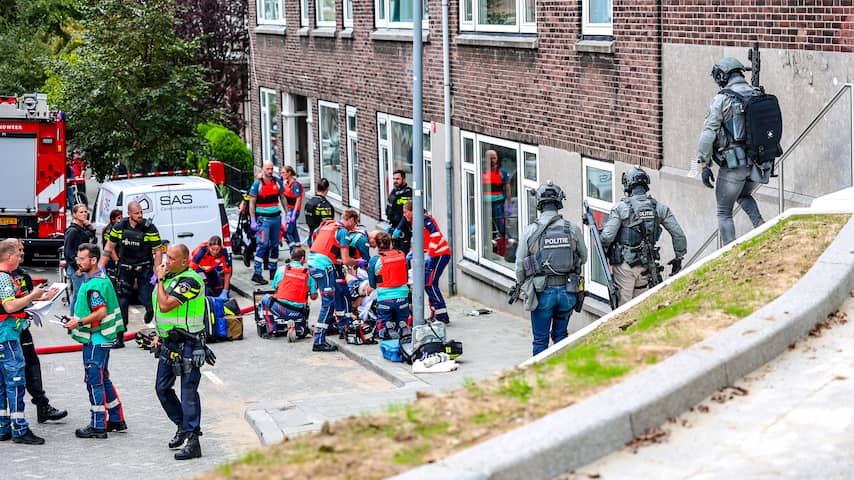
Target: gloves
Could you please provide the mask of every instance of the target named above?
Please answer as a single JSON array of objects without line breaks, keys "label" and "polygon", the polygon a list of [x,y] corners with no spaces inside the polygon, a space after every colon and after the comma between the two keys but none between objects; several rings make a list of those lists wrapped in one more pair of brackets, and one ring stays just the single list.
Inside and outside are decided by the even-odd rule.
[{"label": "gloves", "polygon": [[153,273],[151,278],[150,281],[151,285],[156,285],[157,283],[157,277],[156,273]]},{"label": "gloves", "polygon": [[406,254],[405,258],[407,262],[411,262],[412,260],[413,255],[412,251],[411,251]]},{"label": "gloves", "polygon": [[397,228],[393,230],[392,237],[393,239],[397,239],[402,238],[403,235],[401,230]]},{"label": "gloves", "polygon": [[513,210],[512,203],[507,203],[506,207],[505,208],[505,217],[509,217],[512,216],[513,212]]},{"label": "gloves", "polygon": [[287,215],[286,219],[286,223],[291,224],[295,223],[297,217],[299,213],[299,211],[295,210],[291,210]]},{"label": "gloves", "polygon": [[361,258],[357,260],[357,267],[363,269],[367,266],[367,262],[363,259]]},{"label": "gloves", "polygon": [[257,232],[259,228],[258,227],[257,219],[255,218],[251,218],[250,223],[250,228],[253,232]]},{"label": "gloves", "polygon": [[216,362],[216,357],[212,350],[207,346],[205,346],[204,349],[205,358],[205,362],[212,366],[214,366]]},{"label": "gloves", "polygon": [[681,257],[677,257],[672,259],[672,260],[668,262],[668,265],[671,265],[672,269],[670,275],[674,275],[679,272],[682,268],[682,259]]},{"label": "gloves", "polygon": [[202,366],[205,362],[206,354],[203,348],[193,349],[191,356],[191,360],[193,367],[198,368]]},{"label": "gloves", "polygon": [[706,187],[710,188],[714,188],[715,177],[710,167],[706,165],[701,172],[702,182]]},{"label": "gloves", "polygon": [[223,289],[221,293],[217,298],[226,299],[228,298],[229,290],[225,289]]}]

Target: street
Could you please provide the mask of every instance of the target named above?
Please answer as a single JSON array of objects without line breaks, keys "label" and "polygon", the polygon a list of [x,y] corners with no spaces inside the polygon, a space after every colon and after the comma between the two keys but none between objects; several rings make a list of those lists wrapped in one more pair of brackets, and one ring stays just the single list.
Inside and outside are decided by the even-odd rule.
[{"label": "street", "polygon": [[[261,444],[244,417],[245,408],[255,402],[275,400],[288,401],[306,399],[321,394],[354,394],[392,390],[393,385],[341,354],[307,355],[310,350],[309,338],[290,345],[285,339],[263,340],[256,336],[251,314],[244,318],[245,340],[212,344],[218,360],[215,367],[204,366],[200,391],[202,406],[202,459],[177,462],[166,445],[176,430],[162,410],[154,391],[156,362],[150,354],[137,349],[133,341],[127,342],[128,348],[113,351],[110,360],[111,377],[122,401],[128,427],[127,432],[111,433],[107,440],[85,440],[74,437],[74,429],[87,426],[89,419],[89,403],[83,379],[83,368],[80,352],[40,355],[44,385],[53,406],[70,411],[68,417],[58,422],[38,424],[34,407],[27,396],[26,416],[34,433],[47,439],[44,446],[26,446],[6,442],[0,443],[0,456],[5,459],[4,478],[78,478],[114,480],[118,476],[127,479],[148,478],[183,478],[237,458]],[[74,343],[59,325],[46,322],[43,328],[32,326],[36,347]],[[28,267],[33,276],[47,277],[51,283],[58,279],[56,268]],[[142,308],[131,307],[130,331],[142,328]],[[57,299],[48,318],[53,318],[53,314],[67,314],[67,306]],[[238,298],[241,306],[249,305],[249,299]]]}]

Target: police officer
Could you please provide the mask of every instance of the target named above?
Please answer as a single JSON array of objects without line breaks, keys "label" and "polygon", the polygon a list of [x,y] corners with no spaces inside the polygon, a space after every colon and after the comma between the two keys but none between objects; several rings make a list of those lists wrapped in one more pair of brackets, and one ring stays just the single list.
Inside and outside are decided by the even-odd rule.
[{"label": "police officer", "polygon": [[306,221],[309,231],[309,235],[307,243],[311,247],[313,240],[313,235],[316,230],[323,221],[334,218],[334,208],[330,202],[326,198],[329,188],[329,183],[327,179],[321,178],[318,182],[315,196],[308,200],[305,205]]},{"label": "police officer", "polygon": [[555,344],[566,338],[570,315],[575,305],[582,267],[587,259],[587,251],[580,227],[575,223],[565,220],[557,211],[563,207],[564,194],[560,187],[549,182],[537,188],[537,210],[543,212],[535,223],[528,225],[521,235],[515,267],[517,281],[522,284],[526,310],[530,311],[533,335],[533,356],[548,348],[550,335]]},{"label": "police officer", "polygon": [[[152,280],[155,264],[160,265],[162,258],[161,240],[158,230],[149,219],[143,219],[143,211],[139,202],[131,201],[128,205],[128,217],[122,220],[111,229],[100,263],[100,268],[104,269],[118,247],[118,297],[124,325],[126,330],[129,319],[129,307],[134,286],[138,289],[138,299],[145,309],[144,323],[150,323],[153,316],[152,306],[150,300],[153,289]],[[116,348],[124,347],[123,337],[116,341]]]},{"label": "police officer", "polygon": [[[751,195],[757,184],[751,180],[752,167],[747,158],[743,144],[734,141],[734,131],[739,120],[743,126],[744,113],[735,107],[737,103],[733,96],[720,91],[712,100],[698,143],[698,165],[702,172],[702,183],[709,188],[715,188],[718,222],[721,240],[724,245],[733,241],[736,237],[733,219],[733,208],[736,201],[742,207],[755,228],[764,222],[755,199]],[[721,58],[712,68],[712,78],[723,89],[729,89],[740,95],[750,96],[755,94],[754,88],[744,79],[744,65],[734,57]],[[713,159],[720,166],[717,181],[710,167]]]},{"label": "police officer", "polygon": [[256,283],[261,284],[269,283],[262,277],[262,266],[264,259],[268,257],[269,276],[271,280],[274,278],[278,264],[279,248],[279,239],[282,224],[281,219],[282,206],[287,208],[284,186],[281,178],[273,175],[274,164],[269,161],[263,164],[261,178],[255,180],[249,191],[249,212],[251,217],[250,224],[251,228],[256,234],[257,245],[254,260],[254,273],[251,280]]},{"label": "police officer", "polygon": [[272,287],[276,292],[272,295],[265,295],[262,299],[262,305],[264,309],[267,332],[262,338],[273,338],[277,331],[277,323],[274,317],[285,319],[288,326],[288,342],[294,342],[297,337],[302,338],[308,333],[306,314],[307,298],[317,299],[317,288],[315,280],[310,276],[309,269],[304,266],[306,254],[302,248],[296,248],[291,254],[290,262],[277,272],[272,283]]},{"label": "police officer", "polygon": [[[199,438],[202,434],[200,427],[201,407],[198,389],[201,376],[200,368],[205,361],[204,329],[205,301],[203,279],[189,267],[189,250],[184,244],[177,244],[168,248],[165,265],[159,265],[156,270],[157,287],[151,299],[156,309],[155,316],[157,335],[154,345],[160,347],[155,390],[162,406],[168,417],[177,427],[177,432],[168,444],[169,448],[185,447],[174,455],[175,460],[185,460],[202,456]],[[176,395],[173,387],[177,376],[181,376],[180,401]]]},{"label": "police officer", "polygon": [[411,240],[412,234],[409,224],[405,221],[403,213],[403,208],[406,203],[412,200],[413,195],[412,188],[406,183],[406,174],[404,170],[399,169],[394,171],[393,176],[393,188],[388,197],[386,208],[386,216],[389,222],[395,246],[401,251],[408,252],[411,246]]},{"label": "police officer", "polygon": [[124,332],[124,326],[120,318],[120,310],[118,300],[112,282],[99,270],[100,248],[92,243],[82,243],[76,253],[76,265],[86,276],[78,294],[73,314],[64,325],[73,339],[83,344],[82,350],[86,385],[90,402],[90,421],[88,426],[75,431],[75,437],[106,439],[109,431],[126,431],[127,427],[123,414],[122,403],[110,378],[109,366],[110,350],[114,341]]},{"label": "police officer", "polygon": [[648,289],[648,272],[640,257],[640,246],[645,239],[654,247],[661,233],[662,226],[668,231],[671,237],[675,257],[668,264],[672,266],[671,276],[682,268],[682,261],[687,249],[687,239],[675,216],[667,205],[657,201],[648,194],[650,179],[646,172],[638,167],[633,167],[622,174],[622,183],[627,197],[623,197],[614,207],[603,225],[601,236],[603,247],[607,252],[611,247],[610,262],[614,266],[613,275],[619,294],[619,304],[625,304]]}]

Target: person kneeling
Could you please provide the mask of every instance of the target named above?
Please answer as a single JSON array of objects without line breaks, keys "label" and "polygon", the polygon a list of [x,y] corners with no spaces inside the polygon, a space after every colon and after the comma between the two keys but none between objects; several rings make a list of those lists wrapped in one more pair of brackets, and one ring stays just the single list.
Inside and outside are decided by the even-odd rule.
[{"label": "person kneeling", "polygon": [[309,334],[306,318],[308,296],[312,299],[317,299],[317,289],[315,281],[309,274],[308,268],[304,266],[305,258],[305,251],[297,247],[291,254],[291,261],[283,268],[278,270],[273,280],[272,285],[275,290],[274,295],[265,295],[262,301],[267,332],[264,338],[272,338],[277,332],[277,319],[282,319],[286,321],[288,330],[288,340],[292,342]]},{"label": "person kneeling", "polygon": [[375,242],[380,253],[371,259],[367,269],[370,286],[377,289],[377,321],[380,338],[399,338],[403,333],[403,329],[409,327],[410,315],[410,307],[408,298],[409,292],[407,284],[408,276],[405,253],[391,248],[391,236],[384,232],[378,232],[375,237]]},{"label": "person kneeling", "polygon": [[190,267],[203,277],[206,289],[206,295],[223,298],[228,298],[232,273],[232,261],[230,253],[224,248],[222,239],[215,234],[207,242],[203,242],[192,252]]}]

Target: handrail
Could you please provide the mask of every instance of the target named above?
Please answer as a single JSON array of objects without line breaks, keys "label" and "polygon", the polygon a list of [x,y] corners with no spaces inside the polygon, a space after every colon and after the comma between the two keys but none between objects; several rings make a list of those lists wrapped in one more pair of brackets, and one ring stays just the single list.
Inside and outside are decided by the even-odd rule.
[{"label": "handrail", "polygon": [[[785,152],[785,153],[774,162],[774,169],[778,171],[780,179],[778,191],[778,202],[780,213],[784,211],[784,197],[783,170],[784,162],[797,148],[807,135],[818,125],[819,121],[823,119],[830,110],[836,104],[846,91],[850,91],[851,115],[851,144],[852,166],[852,186],[854,186],[854,84],[850,83],[845,83],[834,96],[813,119],[810,123],[795,140]],[[690,258],[686,264],[686,266],[691,264],[699,258],[712,241],[719,237],[719,229],[716,229]],[[736,204],[732,214],[734,215],[741,211],[740,205]],[[760,188],[760,185],[756,185],[751,192],[751,194]]]}]

